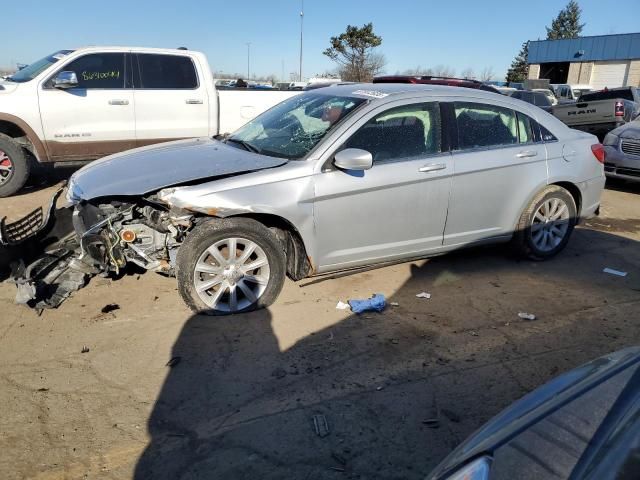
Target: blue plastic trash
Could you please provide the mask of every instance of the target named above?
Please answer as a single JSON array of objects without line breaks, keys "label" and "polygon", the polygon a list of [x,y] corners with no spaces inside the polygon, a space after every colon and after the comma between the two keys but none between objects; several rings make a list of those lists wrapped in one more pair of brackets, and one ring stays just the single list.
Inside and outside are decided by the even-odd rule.
[{"label": "blue plastic trash", "polygon": [[363,300],[349,300],[348,302],[351,308],[352,312],[359,314],[368,311],[374,311],[381,312],[386,306],[386,300],[384,294],[374,294],[371,298]]}]

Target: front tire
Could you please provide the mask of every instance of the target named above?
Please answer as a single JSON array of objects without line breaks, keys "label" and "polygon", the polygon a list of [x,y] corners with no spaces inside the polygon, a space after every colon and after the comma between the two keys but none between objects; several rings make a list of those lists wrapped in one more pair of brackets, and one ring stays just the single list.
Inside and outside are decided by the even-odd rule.
[{"label": "front tire", "polygon": [[514,238],[514,245],[520,254],[534,260],[545,260],[554,256],[564,249],[577,222],[577,210],[574,198],[566,189],[556,185],[550,185],[539,193],[521,215]]},{"label": "front tire", "polygon": [[10,137],[0,133],[0,197],[7,197],[12,195],[19,191],[25,184],[29,176],[30,166],[25,150]]},{"label": "front tire", "polygon": [[179,294],[193,312],[220,315],[245,312],[269,306],[274,302],[283,287],[286,271],[286,261],[283,248],[275,235],[266,227],[255,220],[243,218],[232,218],[211,220],[198,226],[191,231],[179,249],[176,262]]}]

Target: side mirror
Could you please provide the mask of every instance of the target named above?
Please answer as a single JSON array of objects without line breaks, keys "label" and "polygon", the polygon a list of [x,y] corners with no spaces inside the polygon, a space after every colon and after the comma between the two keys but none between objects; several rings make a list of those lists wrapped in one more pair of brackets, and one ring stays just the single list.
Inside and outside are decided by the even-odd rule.
[{"label": "side mirror", "polygon": [[78,86],[78,82],[76,73],[72,71],[62,71],[54,78],[53,83],[53,87],[63,89],[73,88]]},{"label": "side mirror", "polygon": [[373,160],[372,158],[372,154],[366,150],[354,148],[348,148],[339,152],[335,155],[334,162],[335,166],[344,170],[354,170],[359,171],[371,169]]}]

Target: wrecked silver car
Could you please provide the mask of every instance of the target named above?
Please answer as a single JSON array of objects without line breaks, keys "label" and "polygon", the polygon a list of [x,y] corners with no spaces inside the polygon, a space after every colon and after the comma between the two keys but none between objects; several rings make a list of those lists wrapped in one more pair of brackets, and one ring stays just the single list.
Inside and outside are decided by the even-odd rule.
[{"label": "wrecked silver car", "polygon": [[180,295],[193,311],[220,314],[246,311],[271,304],[278,296],[286,275],[293,279],[364,266],[424,257],[483,242],[513,241],[523,254],[534,259],[548,259],[564,248],[578,219],[597,213],[604,182],[602,147],[592,135],[571,130],[553,117],[528,104],[490,93],[450,87],[410,85],[360,85],[330,86],[296,96],[267,111],[231,135],[174,142],[134,150],[104,158],[74,173],[66,189],[67,204],[48,215],[46,208],[12,224],[0,222],[0,242],[15,252],[11,280],[18,285],[18,301],[40,308],[55,306],[94,275],[118,275],[130,264],[177,278]]}]

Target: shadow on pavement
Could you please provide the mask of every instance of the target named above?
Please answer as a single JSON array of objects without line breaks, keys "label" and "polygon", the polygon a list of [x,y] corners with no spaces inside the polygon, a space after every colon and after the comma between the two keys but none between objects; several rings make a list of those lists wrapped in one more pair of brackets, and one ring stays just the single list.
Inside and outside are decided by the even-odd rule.
[{"label": "shadow on pavement", "polygon": [[[186,321],[171,353],[182,360],[170,369],[148,422],[151,440],[136,467],[135,479],[330,479],[339,478],[420,479],[472,431],[522,395],[560,373],[607,352],[640,343],[640,328],[627,313],[640,303],[640,249],[637,242],[605,232],[577,228],[567,249],[553,261],[541,263],[517,261],[505,254],[503,246],[462,251],[413,265],[409,281],[386,292],[388,302],[400,303],[380,314],[349,315],[337,324],[306,336],[282,351],[274,325],[278,321],[269,310],[228,317],[193,316]],[[322,414],[329,424],[329,434],[323,437],[316,433],[312,416]],[[539,316],[537,321],[528,322],[518,319],[514,303]],[[605,265],[630,272],[626,279],[601,273]],[[415,294],[425,290],[433,293],[430,300],[415,299]],[[383,270],[364,275],[385,275]]]}]

